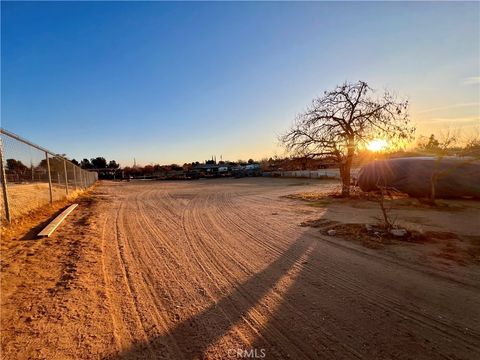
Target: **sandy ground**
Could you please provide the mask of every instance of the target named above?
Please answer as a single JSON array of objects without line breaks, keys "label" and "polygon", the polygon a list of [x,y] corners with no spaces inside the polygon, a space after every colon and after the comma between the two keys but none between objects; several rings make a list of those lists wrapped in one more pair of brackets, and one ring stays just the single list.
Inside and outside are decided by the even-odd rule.
[{"label": "sandy ground", "polygon": [[[11,234],[2,238],[1,299],[1,342],[3,359],[216,359],[239,358],[296,359],[439,359],[480,359],[480,266],[474,262],[463,264],[439,262],[431,251],[432,244],[400,244],[372,249],[354,242],[321,235],[317,229],[299,226],[301,222],[330,216],[335,219],[373,216],[372,210],[332,204],[321,207],[283,197],[289,194],[332,186],[324,182],[287,179],[250,178],[168,182],[105,183],[96,187],[91,195],[81,199],[79,207],[50,239],[32,240],[32,232]],[[449,214],[449,224],[421,212],[415,215],[415,224],[424,223],[418,217],[428,217],[430,226],[452,231],[454,227],[473,237],[478,228],[478,209],[474,207]],[[477,222],[465,221],[476,216]]]}]

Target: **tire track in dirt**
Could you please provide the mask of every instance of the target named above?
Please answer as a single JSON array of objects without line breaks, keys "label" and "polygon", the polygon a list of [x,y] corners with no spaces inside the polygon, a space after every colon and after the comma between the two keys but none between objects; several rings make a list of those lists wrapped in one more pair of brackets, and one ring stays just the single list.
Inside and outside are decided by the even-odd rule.
[{"label": "tire track in dirt", "polygon": [[[410,308],[404,311],[400,310],[406,304],[396,301],[393,297],[388,297],[379,292],[370,291],[366,292],[364,288],[357,285],[355,277],[346,277],[346,272],[331,271],[327,274],[334,280],[339,281],[331,281],[336,284],[336,287],[361,297],[373,305],[381,307],[387,311],[391,311],[395,312],[404,319],[408,319],[416,322],[420,325],[448,336],[453,340],[460,341],[472,350],[478,350],[478,338],[476,333],[471,331],[469,335],[473,338],[469,342],[465,337],[464,331],[459,330],[459,328],[420,313]],[[243,206],[253,212],[258,210],[259,206]],[[244,218],[242,222],[243,228],[248,227],[251,223]],[[330,267],[331,270],[339,269],[342,267]],[[252,231],[258,231],[258,228],[252,227]],[[328,281],[324,283],[328,286]],[[379,302],[380,299],[384,302]],[[237,212],[235,215],[239,215]]]},{"label": "tire track in dirt", "polygon": [[[142,315],[140,319],[144,331],[149,337],[168,332],[172,322],[168,315],[173,312],[168,307],[175,303],[174,299],[176,294],[165,290],[170,289],[175,290],[179,289],[171,285],[178,281],[172,268],[162,269],[168,262],[163,260],[168,251],[159,252],[156,247],[157,243],[152,243],[151,239],[156,239],[159,244],[165,245],[165,241],[160,243],[157,232],[153,232],[145,221],[146,215],[139,206],[145,196],[151,197],[151,191],[146,191],[138,194],[130,199],[131,207],[130,212],[135,214],[134,218],[125,223],[125,233],[129,243],[124,248],[128,261],[132,278],[136,280],[132,281],[135,292],[136,306]],[[173,338],[166,337],[162,339],[162,356],[180,358],[181,354]],[[157,343],[156,355],[160,355]],[[139,237],[143,241],[138,241]]]},{"label": "tire track in dirt", "polygon": [[[217,196],[224,196],[228,201],[216,201],[212,202],[216,215],[223,220],[217,223],[225,226],[225,224],[234,225],[238,231],[242,232],[252,239],[254,244],[272,252],[276,255],[282,254],[281,248],[267,245],[272,244],[279,243],[279,239],[285,238],[285,232],[275,231],[276,227],[266,226],[257,220],[262,218],[258,214],[259,212],[257,207],[253,208],[248,217],[244,216],[246,214],[236,210],[243,208],[237,205],[235,206],[231,200],[231,196],[227,196],[228,193],[223,193]],[[350,353],[352,357],[360,357],[360,354],[353,348],[346,344],[338,342],[331,333],[320,329],[319,331],[332,343],[343,348]],[[300,312],[296,310],[294,305],[289,303],[282,299],[283,293],[278,293],[274,289],[272,295],[278,303],[284,301],[284,306],[308,323],[309,319]],[[279,334],[281,330],[285,333],[289,333],[284,329],[277,329]],[[258,252],[259,249],[251,249],[251,253]],[[270,230],[270,233],[265,234],[265,229]],[[261,241],[262,238],[267,238],[267,241]],[[232,214],[232,217],[228,217],[226,214]],[[234,210],[227,211],[227,207]],[[246,242],[242,242],[242,246],[245,246]],[[290,338],[290,342],[294,341]],[[239,218],[243,221],[238,221]],[[306,268],[306,265],[301,266]],[[253,234],[257,234],[255,237]]]},{"label": "tire track in dirt", "polygon": [[[121,329],[127,313],[137,314],[138,319],[122,330],[117,330],[118,334],[128,333],[128,341],[120,342],[123,351],[127,342],[144,344],[145,350],[134,347],[135,352],[167,358],[189,358],[189,354],[196,354],[195,346],[202,350],[205,358],[221,358],[229,347],[266,346],[277,358],[291,354],[298,358],[316,358],[320,352],[326,358],[362,357],[376,350],[369,347],[361,351],[362,339],[381,339],[377,328],[354,325],[351,330],[363,332],[363,338],[348,339],[344,326],[353,312],[342,314],[341,305],[360,303],[362,312],[355,315],[362,323],[375,314],[379,315],[379,325],[385,328],[388,315],[398,329],[390,332],[413,332],[418,342],[415,348],[431,351],[429,343],[441,338],[456,344],[453,349],[464,348],[464,353],[477,353],[479,338],[475,328],[466,333],[450,315],[438,320],[433,317],[434,310],[422,313],[419,306],[431,306],[431,301],[423,301],[418,305],[406,300],[400,290],[390,286],[386,291],[379,291],[383,281],[401,269],[401,265],[393,263],[371,266],[367,255],[332,246],[298,226],[300,219],[292,211],[292,204],[277,197],[289,189],[237,185],[211,181],[211,185],[196,183],[129,184],[119,189],[122,194],[117,226],[114,230],[118,248],[119,266],[123,267],[126,296],[133,299],[124,310],[120,299],[114,300],[116,326]],[[259,297],[245,283],[280,257],[292,266],[280,278]],[[285,251],[297,241],[315,243],[315,250],[299,258],[294,253]],[[191,322],[198,332],[212,338],[208,345],[199,338],[185,339],[179,335],[189,333],[184,326]],[[325,313],[328,324],[322,327],[306,310],[306,305]],[[287,318],[294,318],[306,328],[314,329],[315,343],[305,342],[304,330]],[[223,333],[212,330],[203,322],[205,312],[214,316]],[[364,281],[382,265],[387,272],[370,286]],[[435,342],[436,356],[449,358],[448,348]],[[408,269],[403,280],[416,279],[423,281],[421,272]],[[298,290],[301,285],[308,297],[300,303]],[[384,354],[398,355],[391,345],[387,345]],[[356,276],[363,266],[367,266],[366,276]],[[340,322],[332,321],[331,315],[338,313]],[[108,283],[113,286],[116,280],[110,274]],[[236,307],[249,310],[240,314],[235,311]],[[301,330],[298,334],[291,331],[291,325]],[[234,288],[236,298],[229,298]],[[254,288],[263,286],[261,280]],[[107,260],[105,267],[110,271]]]},{"label": "tire track in dirt", "polygon": [[[353,277],[348,277],[346,272],[334,271],[341,268],[339,265],[323,269],[325,273],[330,279],[330,281],[324,281],[324,285],[328,286],[332,283],[336,283],[335,287],[356,295],[361,297],[373,305],[381,307],[387,311],[392,311],[398,314],[401,318],[411,320],[416,322],[420,325],[448,336],[456,341],[460,341],[466,346],[473,350],[477,348],[480,338],[476,332],[470,330],[471,341],[465,339],[465,333],[458,326],[454,326],[423,314],[410,307],[408,310],[400,310],[405,304],[398,301],[391,297],[386,296],[381,292],[369,290],[367,293],[363,286],[357,284],[357,280]],[[236,206],[235,209],[241,208],[250,210],[248,215],[244,212],[238,211],[233,214],[237,217],[241,219],[241,229],[246,233],[251,234],[260,230],[257,226],[252,226],[248,219],[263,206],[264,202],[253,201],[258,204],[255,206]],[[223,208],[220,212],[224,214],[228,213],[232,214],[232,211],[228,212]],[[233,209],[233,202],[229,204]],[[306,271],[311,271],[308,266]]]},{"label": "tire track in dirt", "polygon": [[[124,245],[120,238],[125,235],[122,226],[123,218],[123,210],[124,202],[119,203],[111,225],[113,229],[103,229],[102,233],[112,230],[111,245],[107,251],[114,256],[104,260],[104,277],[107,283],[106,292],[111,305],[112,322],[115,330],[115,339],[120,351],[124,349],[135,339],[141,339],[145,342],[148,338],[143,328],[135,293],[132,288],[132,281],[129,274],[130,269],[125,260]],[[116,272],[113,274],[108,274],[112,270]],[[107,217],[105,224],[109,222]],[[105,244],[105,238],[101,240]],[[122,292],[119,296],[118,292]]]},{"label": "tire track in dirt", "polygon": [[[124,256],[129,259],[133,256],[140,261],[139,266],[145,268],[149,267],[151,269],[155,256],[150,256],[154,253],[157,257],[157,261],[162,257],[164,257],[165,253],[160,254],[156,248],[157,241],[164,248],[167,243],[158,230],[158,224],[153,225],[149,218],[150,213],[144,211],[141,206],[142,202],[140,199],[147,195],[149,199],[156,195],[151,192],[138,194],[135,199],[137,206],[136,208],[138,216],[136,216],[137,222],[131,229],[127,226],[126,232],[132,235],[135,230],[136,232],[136,236],[141,235],[142,239],[146,239],[142,243],[142,247],[148,247],[147,251],[131,250],[132,255]],[[151,307],[156,308],[162,308],[165,310],[164,304],[159,304],[152,295],[148,302],[145,295],[149,288],[154,288],[154,283],[153,285],[149,275],[145,279],[148,284],[142,291],[143,300]],[[151,278],[158,279],[165,278],[167,274],[154,273]],[[178,262],[178,258],[171,258],[165,259],[164,264],[168,264],[170,260],[174,264]],[[175,273],[173,268],[168,266],[170,273],[169,275],[174,277],[176,282],[180,280],[174,275]],[[171,284],[164,284],[162,288],[171,288]],[[129,273],[133,272],[131,263],[129,265]],[[149,238],[155,239],[156,243],[148,240]],[[173,302],[173,298],[170,294],[170,302]],[[169,248],[173,255],[173,248],[169,247]],[[193,294],[192,296],[198,296],[198,294]],[[185,299],[190,301],[193,299]],[[165,214],[160,215],[165,216]]]},{"label": "tire track in dirt", "polygon": [[[239,264],[238,258],[233,257],[228,254],[233,253],[240,254],[240,252],[235,252],[226,241],[229,236],[222,236],[225,234],[223,233],[213,235],[217,230],[218,224],[222,222],[218,218],[210,216],[210,213],[205,216],[197,218],[197,225],[199,230],[203,230],[202,234],[208,229],[208,236],[204,236],[204,242],[202,246],[203,252],[208,243],[210,257],[225,260],[229,259],[244,271],[250,264],[243,265]],[[266,315],[270,313],[269,308],[264,308],[264,314],[260,314],[259,310],[254,308],[250,311],[252,318],[249,322],[245,317],[242,320],[248,324],[251,330],[255,332],[258,336],[258,329]],[[221,270],[226,278],[225,274],[228,274],[228,277],[232,279],[230,282],[233,286],[238,285],[238,280],[233,280],[238,277],[238,273],[237,273],[229,267],[223,266]],[[208,194],[198,208],[200,212],[202,208],[204,208],[206,204],[210,205],[216,203],[212,200],[216,195]],[[248,301],[252,302],[255,300],[247,293],[241,291],[241,295]],[[276,337],[282,338],[282,333],[277,330]],[[193,252],[197,253],[202,250],[197,249]],[[215,250],[210,246],[215,243]],[[245,241],[241,241],[240,244],[245,245]],[[213,207],[209,206],[209,210],[211,211]],[[201,261],[205,264],[205,258]],[[217,239],[221,239],[220,243]],[[211,278],[213,274],[209,274]],[[254,320],[254,324],[250,323]]]},{"label": "tire track in dirt", "polygon": [[[227,257],[233,262],[238,262],[238,258],[243,252],[247,253],[258,253],[258,248],[248,248],[246,238],[238,243],[242,245],[239,251],[235,251],[235,244],[231,243],[227,244],[228,239],[233,238],[229,235],[224,237],[224,231],[231,222],[225,222],[223,217],[219,213],[215,211],[216,205],[225,201],[219,198],[227,196],[224,194],[210,194],[206,196],[204,205],[208,204],[209,213],[205,215],[203,220],[198,225],[199,229],[208,230],[209,234],[204,240],[206,244],[211,246],[214,242],[218,251],[218,255],[211,257],[215,258],[223,255],[224,259],[226,254],[235,253],[238,257],[234,258],[230,256]],[[263,308],[264,315],[259,312],[255,307],[251,312],[253,320],[257,327],[261,326],[262,320],[266,315],[272,312],[267,308]],[[257,245],[260,243],[258,235],[262,233],[258,232],[256,237],[249,233],[247,233],[248,240]],[[281,301],[282,293],[273,291],[271,295],[273,303]],[[224,266],[224,272],[229,274],[231,278],[235,278],[236,274]],[[282,338],[282,331],[275,329],[275,337]],[[342,345],[352,354],[356,354],[355,350],[345,345]],[[253,299],[246,293],[242,293],[243,296],[251,301]],[[253,265],[246,262],[243,268],[251,267]],[[324,335],[328,337],[332,340],[334,336],[328,335],[324,331]],[[275,248],[278,255],[281,251]],[[284,343],[288,343],[288,339],[284,339]],[[223,230],[218,232],[220,226]],[[255,220],[254,216],[249,221]],[[274,243],[274,237],[272,237],[272,243]],[[228,245],[228,251],[224,248]],[[333,342],[338,344],[338,340]],[[220,242],[215,239],[221,239]],[[272,328],[269,332],[273,332]],[[236,239],[238,240],[238,233]]]},{"label": "tire track in dirt", "polygon": [[[210,287],[212,286],[217,290],[218,296],[213,296],[211,292],[206,291],[207,295],[217,304],[217,298],[227,295],[226,289],[231,285],[231,281],[224,276],[224,272],[228,273],[231,277],[231,272],[225,267],[220,268],[219,265],[214,263],[211,259],[215,258],[213,250],[207,243],[197,236],[198,226],[199,213],[198,206],[199,196],[195,196],[192,200],[190,207],[183,212],[183,219],[182,223],[184,232],[192,254],[196,262],[208,279]],[[230,328],[234,326],[234,322],[225,309],[219,309],[227,320]],[[241,331],[235,331],[236,335],[241,343],[248,343],[248,341]],[[222,258],[220,253],[216,259]]]},{"label": "tire track in dirt", "polygon": [[[145,304],[146,291],[148,287],[143,287],[143,274],[134,259],[142,260],[146,257],[144,253],[139,254],[135,248],[136,244],[142,246],[141,242],[131,242],[129,235],[133,235],[130,230],[122,225],[125,221],[125,205],[130,203],[131,198],[127,197],[112,207],[117,208],[114,227],[107,227],[108,217],[105,221],[103,232],[113,232],[113,239],[109,239],[113,243],[116,262],[110,262],[108,267],[104,262],[104,275],[108,284],[107,289],[108,299],[111,305],[112,322],[115,330],[117,346],[119,351],[123,350],[134,342],[141,341],[148,345],[147,339],[152,335],[147,319],[151,318],[155,319],[156,326],[161,327],[165,332],[168,327],[162,318],[158,309],[149,302]],[[133,218],[129,216],[130,221],[137,225],[139,221],[137,212],[129,210],[129,214],[136,214]],[[108,274],[113,269],[122,269],[122,274]],[[176,349],[170,344],[169,349]],[[153,354],[152,349],[148,349],[149,353]],[[104,235],[103,243],[107,242]],[[140,263],[145,266],[145,261]],[[141,193],[137,197],[145,195]],[[162,275],[157,278],[162,279]]]},{"label": "tire track in dirt", "polygon": [[[198,229],[203,232],[208,232],[208,237],[204,238],[204,244],[208,243],[210,246],[211,257],[216,258],[221,257],[223,261],[219,270],[225,277],[232,287],[238,286],[239,270],[245,277],[252,276],[251,270],[252,266],[242,255],[241,251],[235,251],[231,243],[227,247],[226,243],[230,236],[218,231],[218,219],[214,218],[208,213],[203,216],[196,217]],[[254,308],[250,310],[253,316],[249,321],[244,315],[241,320],[248,326],[248,330],[257,333],[256,329],[258,326],[258,311]],[[239,290],[242,297],[248,302],[252,303],[256,300],[249,296],[249,294]],[[203,207],[212,204],[211,198],[215,195],[209,194],[204,201]],[[238,323],[231,322],[232,326],[238,328]],[[231,256],[233,252],[237,256]],[[230,263],[230,266],[222,265]],[[208,210],[212,210],[210,206]],[[242,240],[241,243],[246,244]],[[237,333],[241,332],[237,329]]]}]

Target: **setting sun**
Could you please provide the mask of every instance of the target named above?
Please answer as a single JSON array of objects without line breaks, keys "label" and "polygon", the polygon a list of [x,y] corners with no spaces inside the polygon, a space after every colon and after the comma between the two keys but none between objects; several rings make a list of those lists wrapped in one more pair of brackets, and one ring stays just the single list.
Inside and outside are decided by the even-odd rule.
[{"label": "setting sun", "polygon": [[388,147],[388,143],[386,140],[382,139],[374,139],[367,144],[367,149],[371,151],[380,151],[384,150]]}]

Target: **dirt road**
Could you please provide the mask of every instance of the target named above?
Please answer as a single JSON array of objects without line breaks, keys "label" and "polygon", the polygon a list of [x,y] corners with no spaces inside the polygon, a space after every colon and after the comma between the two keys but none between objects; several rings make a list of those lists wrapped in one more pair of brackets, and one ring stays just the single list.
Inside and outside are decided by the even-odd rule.
[{"label": "dirt road", "polygon": [[323,211],[283,197],[296,191],[318,188],[320,183],[302,184],[302,180],[268,179],[264,178],[162,182],[106,183],[97,187],[89,202],[82,205],[53,238],[7,248],[2,257],[2,344],[4,358],[89,358],[216,359],[239,358],[298,359],[439,359],[480,359],[480,275],[478,266],[468,267],[469,276],[462,277],[462,268],[443,271],[400,259],[383,252],[340,240],[323,237],[314,229],[298,226],[303,221],[321,216]]}]

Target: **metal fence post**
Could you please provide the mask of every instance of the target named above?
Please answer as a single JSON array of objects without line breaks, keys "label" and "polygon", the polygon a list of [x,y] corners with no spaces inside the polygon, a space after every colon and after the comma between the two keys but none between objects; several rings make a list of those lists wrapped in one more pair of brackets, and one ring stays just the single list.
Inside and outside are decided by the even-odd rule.
[{"label": "metal fence post", "polygon": [[74,178],[75,190],[77,190],[77,183],[76,170],[76,166],[73,166],[73,172]]},{"label": "metal fence post", "polygon": [[47,166],[47,170],[48,176],[49,187],[50,203],[53,203],[53,197],[52,186],[51,173],[49,160],[48,153],[49,152],[45,152]]},{"label": "metal fence post", "polygon": [[67,160],[63,159],[64,167],[65,181],[65,185],[66,195],[68,196],[69,189],[68,188],[68,177],[66,161]]},{"label": "metal fence post", "polygon": [[0,140],[0,164],[1,178],[3,194],[3,198],[5,213],[6,219],[10,224],[11,218],[9,204],[7,186],[6,174],[5,171],[3,159],[3,144]]}]

